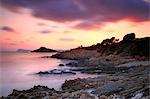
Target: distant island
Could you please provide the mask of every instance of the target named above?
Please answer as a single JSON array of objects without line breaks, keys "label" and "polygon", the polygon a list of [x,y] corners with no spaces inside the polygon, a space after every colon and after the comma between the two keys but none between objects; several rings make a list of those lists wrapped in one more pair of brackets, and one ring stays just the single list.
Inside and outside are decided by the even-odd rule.
[{"label": "distant island", "polygon": [[57,52],[57,50],[50,49],[45,47],[39,47],[41,48],[31,51],[32,52]]},{"label": "distant island", "polygon": [[15,52],[31,52],[31,50],[25,49],[19,49]]}]

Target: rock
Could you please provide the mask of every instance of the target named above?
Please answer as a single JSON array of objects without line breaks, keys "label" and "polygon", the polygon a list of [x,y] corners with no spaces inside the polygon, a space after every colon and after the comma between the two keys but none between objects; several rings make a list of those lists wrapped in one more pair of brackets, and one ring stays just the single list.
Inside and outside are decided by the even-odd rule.
[{"label": "rock", "polygon": [[50,89],[46,86],[42,86],[38,85],[39,86],[34,86],[33,88],[26,90],[19,91],[17,90],[13,90],[13,91],[10,95],[6,96],[8,97],[3,99],[32,99],[30,98],[35,99],[49,99],[47,98],[53,99],[49,97],[53,96],[54,97],[59,96],[59,94],[63,93],[59,91],[57,91],[54,89]]},{"label": "rock", "polygon": [[40,58],[51,58],[51,56],[43,56]]},{"label": "rock", "polygon": [[59,66],[64,66],[64,64],[59,64]]},{"label": "rock", "polygon": [[35,74],[41,74],[39,75],[44,74],[49,74],[49,72],[48,71],[44,71],[44,72],[41,71]]},{"label": "rock", "polygon": [[131,33],[126,35],[123,37],[123,42],[130,42],[134,40],[135,40],[135,33]]},{"label": "rock", "polygon": [[39,47],[41,48],[31,51],[32,52],[58,52],[55,50],[44,47]]},{"label": "rock", "polygon": [[64,70],[59,69],[55,69],[53,70],[41,72],[43,71],[41,71],[35,74],[38,74],[43,75],[48,74],[76,74],[76,73],[71,71],[71,70],[66,69]]},{"label": "rock", "polygon": [[82,92],[79,99],[95,99],[95,97],[90,95],[89,93],[85,92],[83,94]]},{"label": "rock", "polygon": [[76,78],[78,79],[70,80],[66,80],[64,84],[62,86],[62,90],[71,92],[83,89],[86,89],[91,87],[87,82],[86,83],[84,79]]},{"label": "rock", "polygon": [[49,73],[54,74],[62,74],[64,72],[61,70],[55,69],[50,71],[49,72]]},{"label": "rock", "polygon": [[100,96],[99,95],[99,99],[108,99],[108,97],[104,95]]},{"label": "rock", "polygon": [[94,99],[96,98],[88,93],[88,92],[81,90],[82,91],[69,92],[71,93],[66,92],[62,94],[60,99]]},{"label": "rock", "polygon": [[66,66],[77,66],[77,63],[75,62],[69,62],[71,63],[67,63]]},{"label": "rock", "polygon": [[72,62],[68,63],[65,65],[72,65]]},{"label": "rock", "polygon": [[139,93],[137,94],[133,97],[130,99],[141,99],[143,95],[143,93]]},{"label": "rock", "polygon": [[99,96],[104,95],[108,96],[109,95],[113,94],[122,90],[123,90],[122,85],[123,85],[122,82],[112,82],[107,84],[106,84],[103,86],[99,88],[94,91],[91,92],[91,93]]}]

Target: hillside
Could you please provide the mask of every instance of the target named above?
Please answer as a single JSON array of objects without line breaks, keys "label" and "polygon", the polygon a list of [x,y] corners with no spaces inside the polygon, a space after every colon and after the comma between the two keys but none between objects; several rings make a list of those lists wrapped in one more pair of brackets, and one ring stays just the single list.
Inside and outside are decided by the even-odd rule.
[{"label": "hillside", "polygon": [[78,63],[78,65],[90,65],[88,66],[95,65],[101,65],[99,64],[107,65],[111,65],[120,64],[135,60],[144,60],[148,59],[150,55],[149,51],[149,47],[150,37],[140,38],[135,38],[135,34],[133,33],[132,33],[124,36],[122,41],[119,42],[115,37],[113,37],[110,39],[106,39],[102,41],[102,42],[95,45],[90,46],[86,47],[81,47],[83,46],[74,49],[68,50],[70,51],[60,52],[52,56],[52,58],[70,59],[74,59],[79,60]]}]

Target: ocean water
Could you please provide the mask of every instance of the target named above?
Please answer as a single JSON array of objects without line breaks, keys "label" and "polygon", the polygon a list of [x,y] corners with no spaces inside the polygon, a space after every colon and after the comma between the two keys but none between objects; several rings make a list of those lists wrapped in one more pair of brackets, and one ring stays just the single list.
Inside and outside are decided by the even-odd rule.
[{"label": "ocean water", "polygon": [[6,96],[9,94],[15,89],[19,90],[28,89],[34,86],[35,85],[42,85],[47,86],[50,88],[55,88],[56,90],[60,90],[62,83],[64,83],[65,80],[68,80],[78,78],[96,77],[98,75],[82,74],[79,72],[78,71],[76,75],[71,75],[67,74],[63,75],[47,75],[39,76],[41,75],[36,75],[34,74],[40,71],[43,71],[55,69],[60,69],[69,68],[71,67],[63,67],[57,66],[62,63],[65,64],[70,62],[70,60],[63,60],[52,58],[40,58],[43,56],[50,56],[56,53],[29,53],[11,52],[2,52],[4,53],[0,53],[0,96]]}]

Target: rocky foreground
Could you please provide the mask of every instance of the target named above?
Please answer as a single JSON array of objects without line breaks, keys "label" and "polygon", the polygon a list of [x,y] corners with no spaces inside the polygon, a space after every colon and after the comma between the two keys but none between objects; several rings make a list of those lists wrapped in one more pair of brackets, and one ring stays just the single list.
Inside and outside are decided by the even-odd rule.
[{"label": "rocky foreground", "polygon": [[60,91],[56,91],[55,89],[51,89],[45,86],[35,86],[32,88],[28,90],[24,90],[20,91],[16,90],[13,90],[12,94],[11,94],[6,97],[2,97],[2,99],[149,99],[149,77],[150,65],[145,65],[147,66],[138,65],[140,66],[134,66],[125,71],[124,70],[114,73],[98,77],[94,78],[80,79],[80,78],[72,80],[66,80],[64,84],[62,86],[62,90]]},{"label": "rocky foreground", "polygon": [[79,71],[83,73],[92,74],[101,74],[104,76],[99,76],[95,78],[91,78],[81,79],[80,78],[72,80],[66,80],[62,86],[61,88],[62,90],[57,91],[54,89],[49,89],[48,87],[44,86],[35,86],[29,90],[25,90],[21,91],[15,90],[11,94],[6,97],[2,97],[2,99],[149,99],[150,97],[149,93],[150,81],[150,74],[149,47],[150,37],[144,38],[135,38],[135,36],[133,32],[132,34],[125,35],[123,39],[123,40],[119,42],[118,40],[113,37],[114,38],[104,40],[101,44],[94,45],[87,47],[81,47],[64,52],[61,52],[54,55],[52,57],[56,58],[67,59],[74,59],[78,61],[77,63],[70,63],[66,65],[71,66],[73,66],[77,68],[70,70],[73,71]]}]

